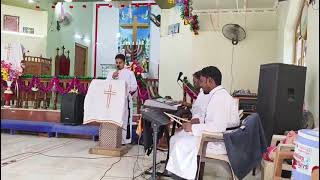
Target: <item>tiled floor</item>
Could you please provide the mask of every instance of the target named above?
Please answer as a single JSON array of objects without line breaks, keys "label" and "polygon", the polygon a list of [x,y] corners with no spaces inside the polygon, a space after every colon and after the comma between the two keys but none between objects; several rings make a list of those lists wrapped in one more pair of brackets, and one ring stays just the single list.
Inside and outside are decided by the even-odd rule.
[{"label": "tiled floor", "polygon": [[[118,157],[113,158],[103,157],[105,156],[92,155],[88,153],[89,148],[94,147],[98,143],[90,140],[67,138],[53,138],[41,137],[33,135],[12,135],[1,133],[1,179],[6,180],[100,180],[107,169],[110,169],[105,175],[103,179],[106,180],[130,180],[133,176],[133,168],[137,159],[138,149],[141,157],[139,157],[135,167],[135,176],[137,176],[153,165],[152,164],[152,156],[142,156],[143,152],[143,146],[134,146],[125,157],[122,157],[120,161]],[[224,179],[222,178],[213,177],[211,171],[206,170],[205,179]],[[165,153],[158,151],[158,160],[165,159],[166,155]],[[259,174],[253,178],[250,174],[246,179],[250,180],[257,179],[261,179]],[[143,179],[148,178],[148,176],[140,176],[135,179]],[[209,164],[207,169],[213,169]],[[119,162],[114,164],[111,169],[111,165],[119,160]],[[40,152],[40,154],[34,152]]]}]

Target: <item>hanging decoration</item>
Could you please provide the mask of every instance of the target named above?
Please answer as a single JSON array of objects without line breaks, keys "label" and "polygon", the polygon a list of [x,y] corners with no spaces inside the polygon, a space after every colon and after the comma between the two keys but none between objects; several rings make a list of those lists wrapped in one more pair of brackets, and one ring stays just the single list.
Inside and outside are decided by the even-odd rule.
[{"label": "hanging decoration", "polygon": [[177,4],[181,5],[181,14],[180,16],[184,22],[184,25],[190,25],[190,30],[194,32],[195,36],[196,35],[200,34],[198,32],[200,28],[199,23],[198,17],[197,15],[193,15],[192,10],[193,12],[192,1],[193,0],[179,0],[181,1],[177,1]]},{"label": "hanging decoration", "polygon": [[[136,7],[139,8],[141,6],[146,6],[151,7],[153,5],[158,5],[155,3],[132,3],[131,5]],[[51,8],[54,9],[55,9],[55,8],[57,4],[57,2],[53,3],[52,2]],[[115,6],[119,8],[123,8],[127,5],[123,4],[118,5],[120,6]],[[69,7],[71,9],[77,8],[73,5],[75,4],[70,4]],[[35,7],[35,9],[40,10],[40,6],[38,3]],[[107,6],[110,8],[115,7],[111,4],[107,4]],[[88,5],[84,4],[80,7],[85,8],[87,8],[87,6]]]},{"label": "hanging decoration", "polygon": [[[87,93],[87,88],[84,87],[83,84],[81,84],[78,78],[73,78],[69,83],[65,90],[64,88],[60,86],[60,82],[59,78],[55,77],[53,77],[46,87],[41,81],[40,83],[40,78],[35,76],[31,79],[31,80],[29,84],[27,85],[20,79],[17,80],[13,82],[11,86],[14,87],[15,87],[16,83],[18,83],[19,91],[29,92],[34,91],[39,91],[43,93],[48,93],[52,91],[56,91],[58,93],[62,95],[68,93],[72,90],[77,89],[80,93],[85,94]],[[4,86],[4,82],[2,78],[1,80],[1,84],[2,88]]]},{"label": "hanging decoration", "polygon": [[[21,76],[23,78],[16,79],[7,83],[8,78],[9,80],[9,73],[2,73],[1,80],[1,88],[5,88],[10,89],[17,86],[19,92],[32,92],[38,91],[42,93],[46,93],[55,92],[59,93],[61,95],[72,92],[75,92],[83,94],[87,93],[88,88],[83,85],[80,80],[89,80],[95,79],[91,77],[84,77],[62,76],[54,76],[46,75],[36,76],[28,74]],[[142,77],[144,70],[140,65],[138,61],[134,61],[128,68],[133,71],[136,77],[138,86],[138,98],[143,102],[150,97],[148,92],[147,87],[146,79]],[[62,80],[69,80],[65,89],[62,85]],[[42,79],[52,79],[46,84],[40,81]],[[25,83],[25,79],[29,79],[27,85]],[[100,77],[98,79],[106,79]],[[10,99],[11,97],[13,95],[10,95]]]},{"label": "hanging decoration", "polygon": [[193,99],[195,100],[197,98],[198,94],[199,93],[191,83],[186,79],[184,79],[183,82],[183,88],[186,93]]},{"label": "hanging decoration", "polygon": [[199,33],[200,26],[199,28],[199,26],[198,15],[192,15],[189,19],[190,26],[190,30],[193,31],[195,35],[198,35]]}]

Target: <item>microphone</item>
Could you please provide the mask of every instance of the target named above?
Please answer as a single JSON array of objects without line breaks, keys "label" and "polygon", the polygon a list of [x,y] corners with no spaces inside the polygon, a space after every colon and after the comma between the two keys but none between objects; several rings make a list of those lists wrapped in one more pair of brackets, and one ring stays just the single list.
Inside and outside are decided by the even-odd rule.
[{"label": "microphone", "polygon": [[182,90],[183,88],[179,83],[180,80],[183,84],[183,80],[182,82],[181,78],[183,74],[183,72],[179,72],[178,78],[177,79],[177,83],[180,87]]},{"label": "microphone", "polygon": [[183,72],[179,72],[178,79],[177,77],[177,82],[180,81],[182,81],[181,78],[183,74]]}]

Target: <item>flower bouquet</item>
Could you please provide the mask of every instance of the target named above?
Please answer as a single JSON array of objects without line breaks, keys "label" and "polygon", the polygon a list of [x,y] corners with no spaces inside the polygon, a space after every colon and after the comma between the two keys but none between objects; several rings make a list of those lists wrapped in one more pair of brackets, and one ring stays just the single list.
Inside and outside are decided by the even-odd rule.
[{"label": "flower bouquet", "polygon": [[1,79],[6,82],[7,86],[7,88],[4,92],[5,100],[6,100],[5,105],[5,107],[10,107],[10,100],[13,94],[13,92],[11,89],[11,88],[13,81],[17,80],[22,74],[22,69],[20,68],[14,68],[11,63],[8,63],[2,60],[1,63]]},{"label": "flower bouquet", "polygon": [[130,70],[134,72],[137,81],[138,87],[138,96],[140,100],[140,101],[144,102],[145,100],[149,99],[149,95],[147,87],[147,84],[145,80],[142,75],[142,74],[144,71],[144,70],[140,64],[137,60],[133,60],[131,64],[129,68],[130,68]]}]

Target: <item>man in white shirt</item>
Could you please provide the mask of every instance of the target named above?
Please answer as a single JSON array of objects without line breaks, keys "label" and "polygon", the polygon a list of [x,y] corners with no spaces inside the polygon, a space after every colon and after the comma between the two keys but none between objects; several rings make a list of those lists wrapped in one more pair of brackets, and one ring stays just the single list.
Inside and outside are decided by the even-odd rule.
[{"label": "man in white shirt", "polygon": [[125,81],[128,89],[128,95],[129,93],[128,100],[128,109],[129,107],[128,116],[128,121],[124,122],[123,123],[123,129],[122,134],[123,138],[122,142],[123,144],[127,144],[131,143],[132,131],[132,122],[133,108],[132,95],[136,92],[137,88],[137,82],[134,73],[130,70],[126,68],[125,67],[125,57],[123,54],[119,54],[115,56],[116,68],[118,68],[114,71],[109,73],[107,77],[108,80],[117,80],[117,79]]},{"label": "man in white shirt", "polygon": [[191,111],[192,115],[192,120],[190,120],[194,123],[198,123],[202,122],[203,124],[205,115],[207,104],[208,106],[209,100],[208,95],[204,94],[203,90],[200,85],[201,81],[200,80],[201,75],[201,71],[197,71],[197,72],[193,74],[193,82],[196,89],[199,93],[197,97],[197,98],[192,105]]},{"label": "man in white shirt", "polygon": [[[204,93],[209,95],[208,105],[206,108],[205,116],[203,122],[199,121],[199,122],[192,121],[191,123],[184,123],[182,126],[184,129],[174,135],[170,140],[170,157],[166,169],[176,175],[185,179],[195,179],[197,170],[197,157],[201,135],[204,131],[213,132],[225,132],[227,128],[238,126],[240,123],[238,112],[238,108],[235,101],[221,85],[222,75],[218,68],[212,66],[201,69],[201,76],[200,78],[201,82],[200,86],[202,87]],[[223,142],[219,143],[209,143],[207,149],[207,153],[218,154],[226,154],[226,150]]]},{"label": "man in white shirt", "polygon": [[[191,108],[190,111],[188,110],[183,109],[183,113],[182,111],[180,116],[186,118],[190,118],[193,120],[191,121],[199,122],[203,122],[204,115],[206,110],[206,106],[208,105],[208,99],[207,95],[204,94],[202,89],[200,86],[200,80],[201,70],[196,72],[193,75],[193,84],[196,91],[199,92],[196,99],[193,103],[193,104],[185,102],[183,102],[181,103],[183,107],[190,108]],[[190,115],[189,115],[191,112],[191,118]]]}]

